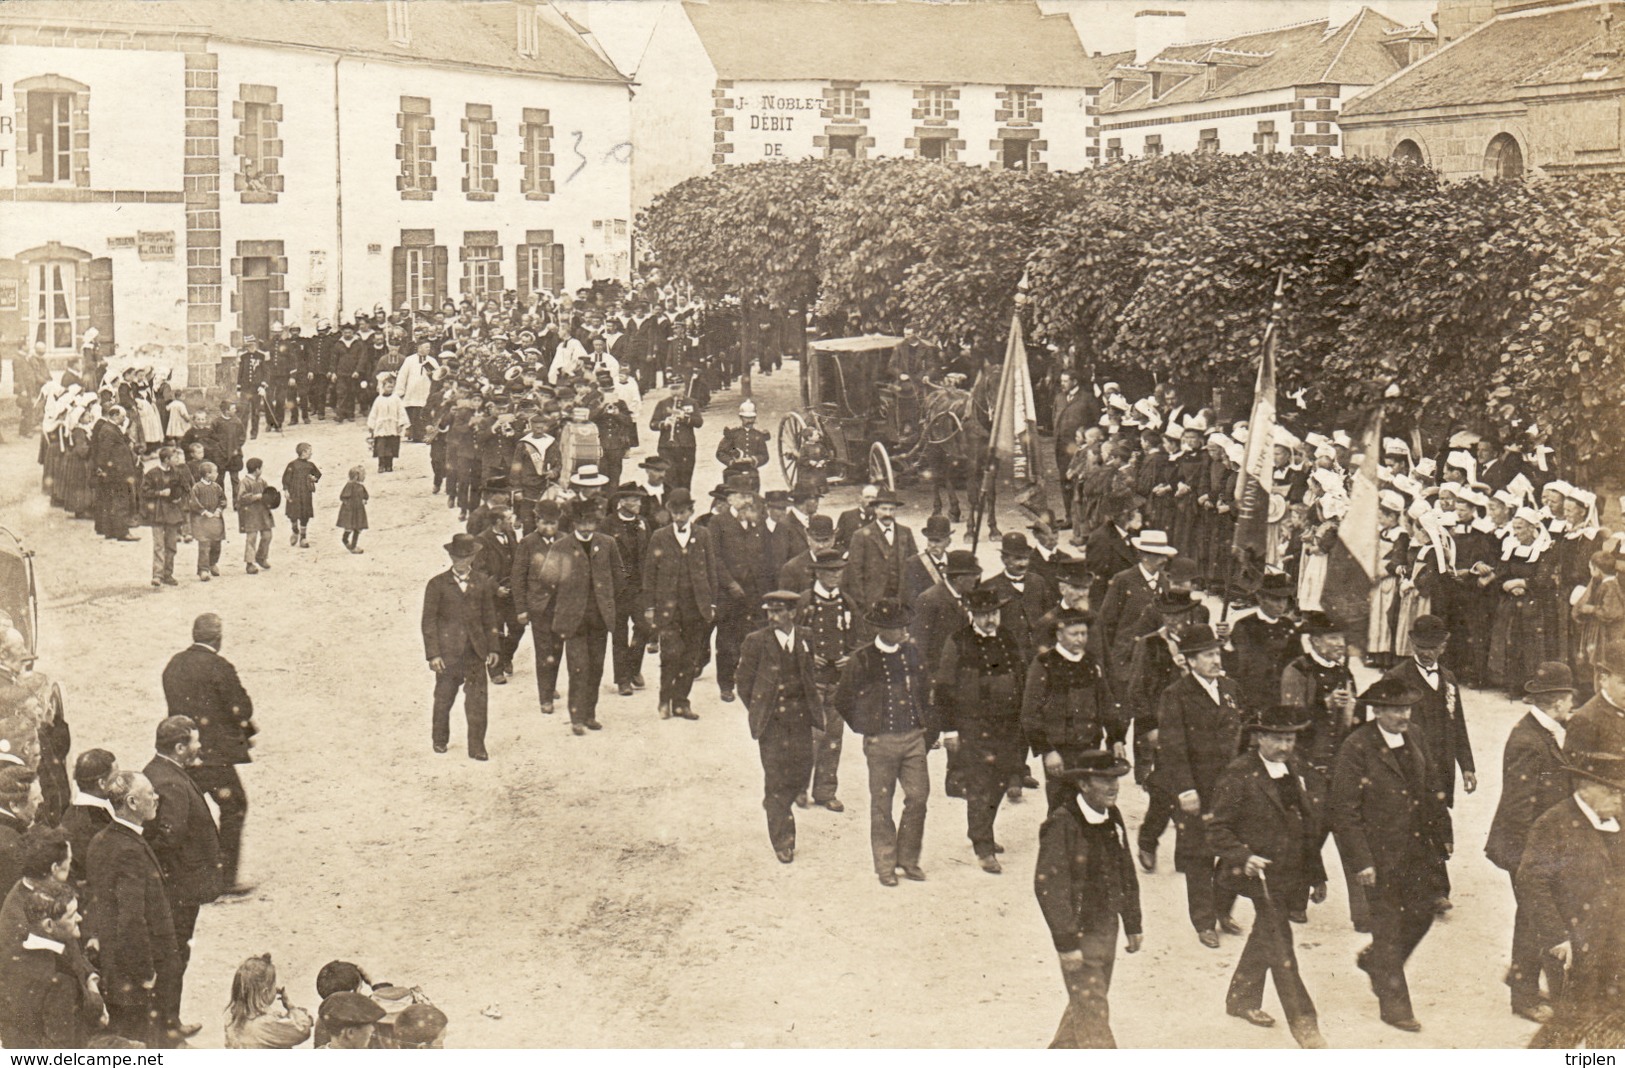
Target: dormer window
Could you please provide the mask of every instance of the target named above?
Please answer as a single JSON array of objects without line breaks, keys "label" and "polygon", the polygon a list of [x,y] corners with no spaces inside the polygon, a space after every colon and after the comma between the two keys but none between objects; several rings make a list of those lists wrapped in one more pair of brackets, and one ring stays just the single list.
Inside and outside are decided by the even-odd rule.
[{"label": "dormer window", "polygon": [[540,47],[539,16],[536,8],[528,3],[516,4],[516,23],[517,49],[520,56],[529,59],[538,58]]},{"label": "dormer window", "polygon": [[406,47],[410,45],[410,21],[408,0],[385,0],[388,37],[391,43],[399,47]]}]

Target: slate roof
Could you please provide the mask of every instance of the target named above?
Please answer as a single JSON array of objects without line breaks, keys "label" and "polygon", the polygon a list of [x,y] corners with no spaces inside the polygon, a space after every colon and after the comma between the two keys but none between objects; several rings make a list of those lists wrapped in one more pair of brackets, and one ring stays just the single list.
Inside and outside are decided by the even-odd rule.
[{"label": "slate roof", "polygon": [[[1587,2],[1501,15],[1457,39],[1420,62],[1346,103],[1340,114],[1344,119],[1434,108],[1517,101],[1524,95],[1520,88],[1581,81],[1587,72],[1604,66],[1591,57],[1603,44],[1598,14],[1602,3]],[[1611,78],[1625,77],[1625,62],[1613,60]],[[1616,30],[1616,38],[1625,44],[1625,31]]]},{"label": "slate roof", "polygon": [[1198,70],[1151,100],[1148,80],[1124,100],[1101,108],[1103,114],[1115,114],[1174,104],[1202,103],[1302,85],[1326,83],[1361,86],[1378,83],[1400,70],[1400,63],[1384,45],[1389,33],[1404,27],[1370,8],[1362,8],[1354,18],[1328,33],[1329,21],[1321,19],[1258,31],[1225,39],[1177,44],[1161,51],[1155,61],[1203,62],[1211,51],[1267,54],[1268,58],[1254,66],[1221,68],[1223,76],[1217,88],[1208,90],[1205,70]]},{"label": "slate roof", "polygon": [[536,58],[522,57],[517,50],[515,4],[504,2],[457,3],[453,0],[411,0],[409,5],[410,45],[398,47],[389,41],[386,4],[381,2],[326,2],[322,0],[0,0],[0,21],[138,28],[198,33],[222,40],[304,47],[571,79],[623,83],[627,80],[548,5],[542,5]]},{"label": "slate roof", "polygon": [[1090,57],[1065,15],[1044,16],[1032,0],[987,0],[965,3],[923,2],[919,0],[691,0],[683,5],[720,78],[738,81],[839,80],[927,84],[975,84],[1098,87],[1121,56]]}]

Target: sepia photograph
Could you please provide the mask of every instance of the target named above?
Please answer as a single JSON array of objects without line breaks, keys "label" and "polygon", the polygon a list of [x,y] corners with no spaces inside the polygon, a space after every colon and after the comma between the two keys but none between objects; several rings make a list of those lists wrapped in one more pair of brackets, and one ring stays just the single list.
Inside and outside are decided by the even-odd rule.
[{"label": "sepia photograph", "polygon": [[257,1049],[1136,1050],[1538,1050],[1603,1068],[1625,1038],[1625,4],[1614,0],[0,0],[0,1049],[100,1052],[79,1064],[162,1065],[160,1051]]}]

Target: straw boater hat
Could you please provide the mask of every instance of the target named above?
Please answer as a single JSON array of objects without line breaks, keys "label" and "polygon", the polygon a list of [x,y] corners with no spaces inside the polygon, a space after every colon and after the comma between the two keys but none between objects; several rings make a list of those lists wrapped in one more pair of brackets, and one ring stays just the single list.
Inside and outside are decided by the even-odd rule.
[{"label": "straw boater hat", "polygon": [[1129,542],[1136,551],[1162,555],[1172,556],[1177,555],[1177,549],[1169,543],[1166,533],[1160,530],[1143,530]]}]

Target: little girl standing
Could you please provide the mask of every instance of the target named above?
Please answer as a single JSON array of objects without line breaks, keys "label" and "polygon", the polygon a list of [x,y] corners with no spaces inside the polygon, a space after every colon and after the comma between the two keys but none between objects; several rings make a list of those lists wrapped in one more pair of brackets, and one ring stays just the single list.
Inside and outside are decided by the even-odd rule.
[{"label": "little girl standing", "polygon": [[322,473],[311,460],[312,446],[307,443],[300,443],[296,449],[297,458],[286,467],[282,478],[283,488],[286,495],[286,514],[292,527],[290,544],[303,548],[308,548],[308,524],[314,513],[314,491]]},{"label": "little girl standing", "polygon": [[356,465],[350,469],[348,482],[340,493],[340,505],[337,526],[345,531],[342,537],[343,544],[350,552],[359,554],[365,551],[359,548],[360,532],[368,527],[366,506],[369,495],[364,483],[365,471],[364,465]]},{"label": "little girl standing", "polygon": [[217,467],[214,463],[206,461],[200,465],[198,481],[192,487],[189,499],[192,535],[197,540],[197,575],[200,580],[206,582],[213,576],[219,576],[218,565],[225,533],[223,514],[227,502],[224,488],[219,484]]}]

